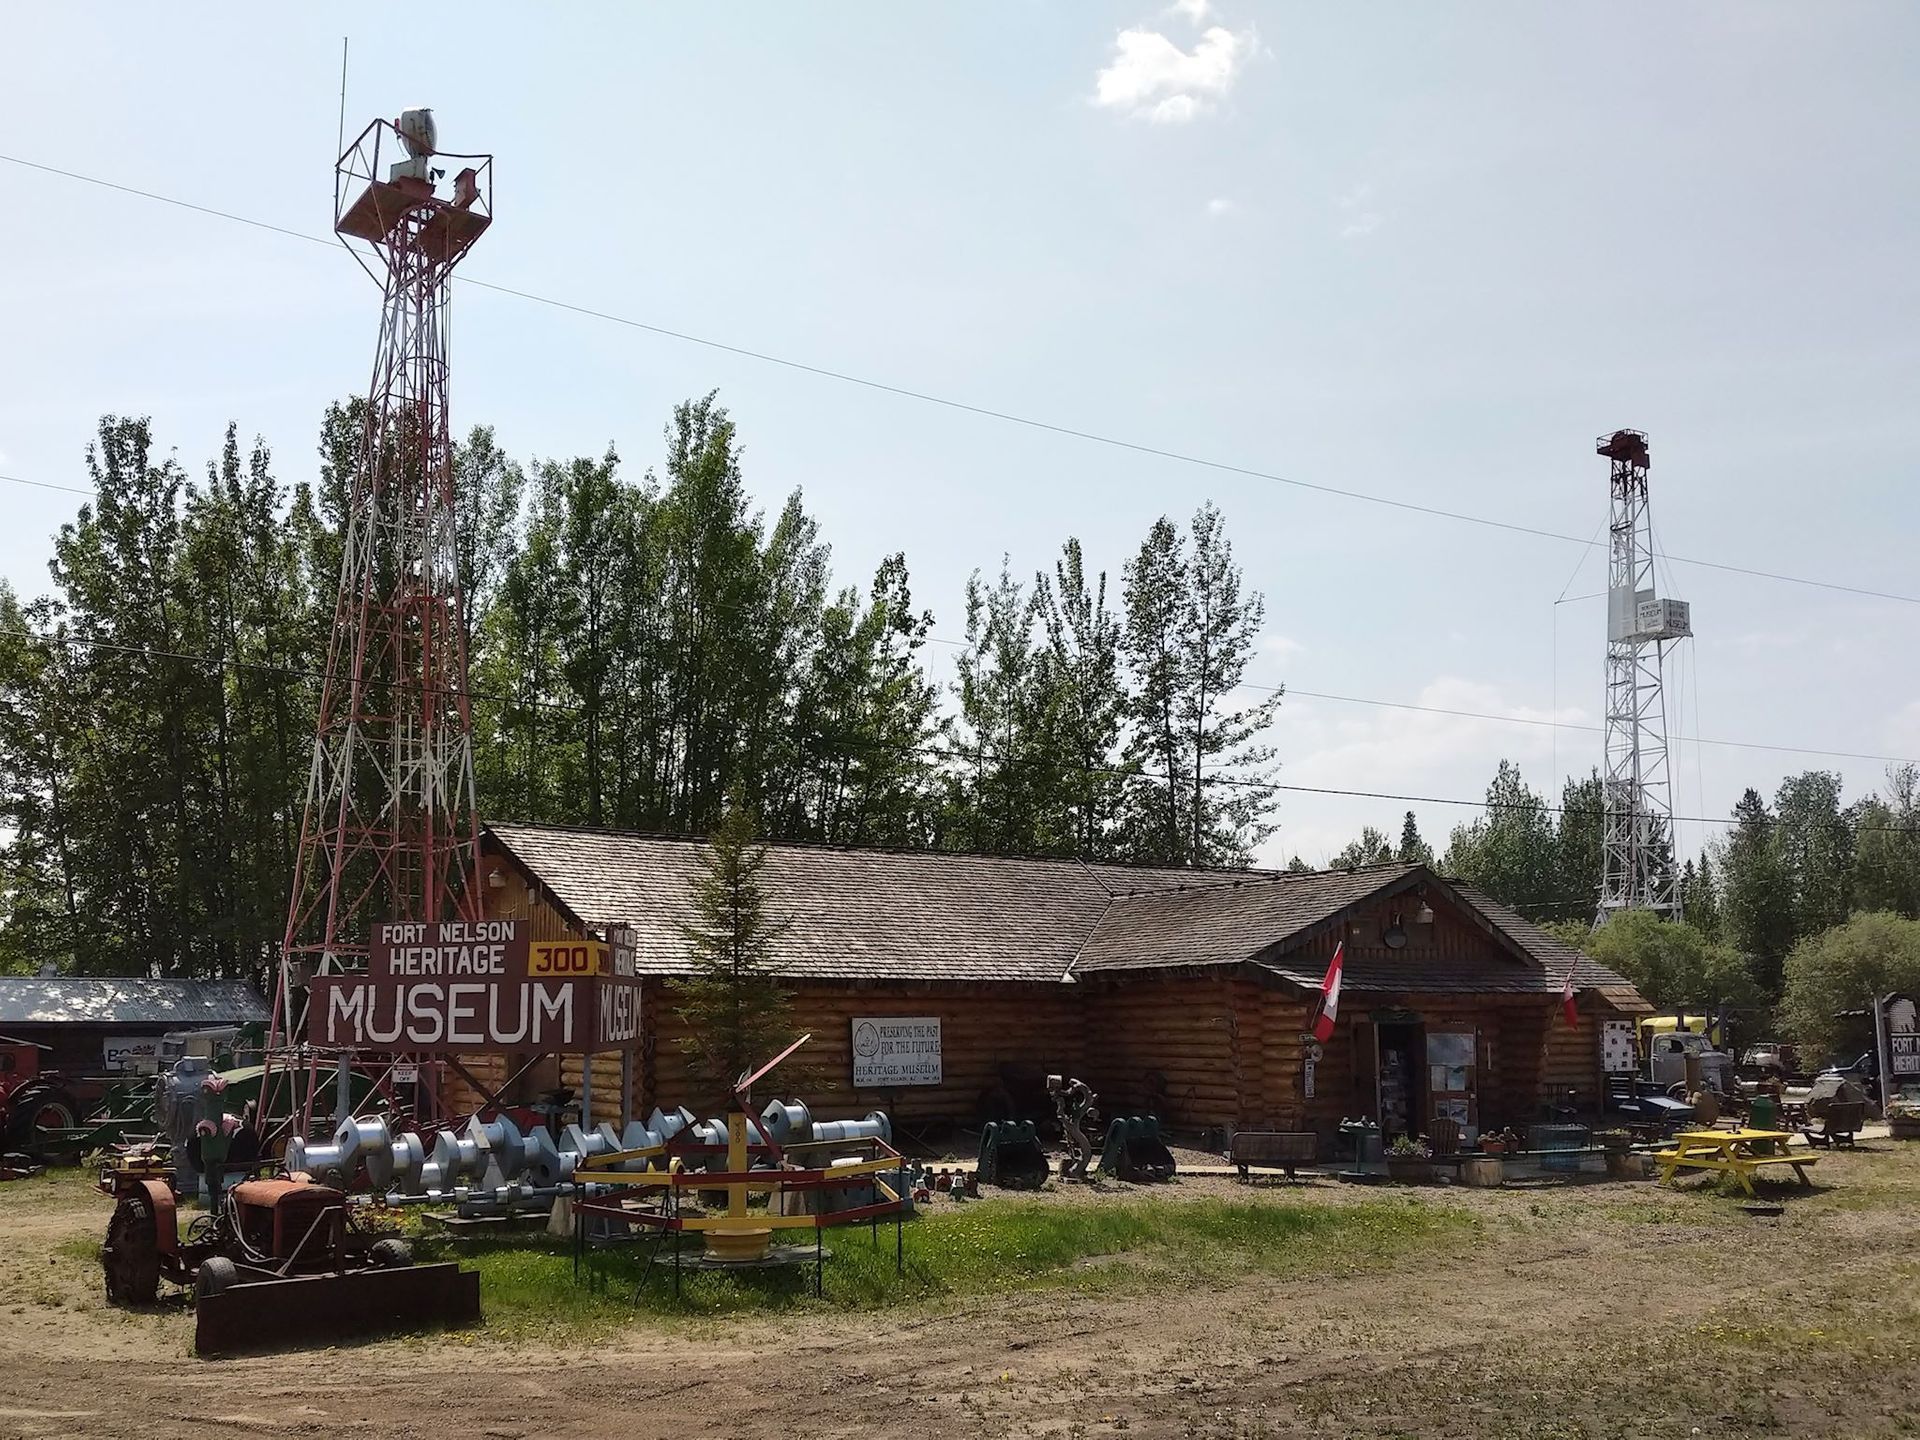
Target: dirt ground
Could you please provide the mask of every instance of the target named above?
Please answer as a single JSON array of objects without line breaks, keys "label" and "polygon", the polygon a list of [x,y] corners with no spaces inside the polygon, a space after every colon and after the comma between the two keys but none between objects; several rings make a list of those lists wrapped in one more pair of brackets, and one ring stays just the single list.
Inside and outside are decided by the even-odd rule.
[{"label": "dirt ground", "polygon": [[[871,1436],[1610,1436],[1907,1435],[1920,1433],[1920,1147],[1881,1140],[1820,1161],[1816,1191],[1779,1190],[1785,1214],[1755,1218],[1725,1199],[1628,1182],[1488,1191],[1445,1188],[1395,1192],[1471,1214],[1470,1241],[1401,1268],[1093,1299],[1065,1288],[851,1315],[662,1324],[642,1320],[614,1341],[583,1348],[507,1346],[483,1332],[215,1362],[189,1357],[185,1316],[108,1311],[85,1246],[102,1231],[109,1206],[76,1183],[22,1182],[0,1188],[0,1436],[263,1433],[398,1436]],[[1332,1182],[1249,1187],[1197,1177],[1160,1193],[1252,1197],[1260,1203],[1350,1204],[1356,1192]]]}]

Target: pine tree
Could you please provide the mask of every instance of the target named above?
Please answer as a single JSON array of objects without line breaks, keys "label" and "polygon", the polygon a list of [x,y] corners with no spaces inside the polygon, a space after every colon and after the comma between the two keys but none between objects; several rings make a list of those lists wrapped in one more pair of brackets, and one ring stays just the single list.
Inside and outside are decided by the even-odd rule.
[{"label": "pine tree", "polygon": [[791,997],[777,982],[772,945],[788,924],[768,917],[760,882],[766,861],[765,846],[756,843],[754,817],[736,798],[727,805],[720,826],[712,836],[703,872],[692,880],[697,922],[681,929],[688,948],[690,975],[677,984],[677,1013],[690,1030],[683,1043],[692,1073],[710,1084],[726,1088],[795,1039]]},{"label": "pine tree", "polygon": [[1132,726],[1127,763],[1143,777],[1130,786],[1126,827],[1129,858],[1188,865],[1245,864],[1253,850],[1273,833],[1272,749],[1257,739],[1272,721],[1282,699],[1278,690],[1254,704],[1232,707],[1228,698],[1241,686],[1264,615],[1264,597],[1246,590],[1218,509],[1206,504],[1193,516],[1191,549],[1171,521],[1162,516],[1124,572],[1126,613],[1123,648],[1132,674]]},{"label": "pine tree", "polygon": [[1855,910],[1869,912],[1885,911],[1920,920],[1920,769],[1904,764],[1890,767],[1884,792],[1858,803],[1851,815],[1854,833],[1853,868],[1850,887]]},{"label": "pine tree", "polygon": [[968,580],[965,595],[966,647],[957,658],[953,691],[959,706],[960,734],[953,812],[953,839],[959,848],[992,852],[1034,853],[1051,848],[1042,820],[1058,778],[1060,756],[1052,744],[1053,705],[1034,639],[1039,600],[1014,579],[1004,556],[997,581],[988,586],[977,571]]},{"label": "pine tree", "polygon": [[1068,539],[1051,577],[1038,576],[1036,586],[1045,639],[1041,662],[1051,728],[1050,748],[1059,756],[1060,768],[1048,828],[1065,835],[1070,852],[1087,859],[1111,857],[1122,789],[1117,770],[1128,697],[1121,669],[1121,625],[1107,606],[1107,576],[1101,572],[1089,582],[1079,540]]},{"label": "pine tree", "polygon": [[1747,789],[1733,811],[1735,825],[1718,853],[1720,916],[1724,939],[1736,952],[1751,958],[1755,978],[1770,997],[1779,995],[1785,957],[1795,943],[1794,892],[1778,846],[1774,819],[1756,790]]},{"label": "pine tree", "polygon": [[1453,830],[1443,867],[1528,917],[1543,920],[1565,917],[1554,912],[1555,840],[1553,822],[1541,797],[1526,784],[1516,764],[1502,759],[1486,794],[1487,815]]},{"label": "pine tree", "polygon": [[1435,858],[1431,847],[1420,834],[1414,811],[1408,810],[1404,815],[1400,838],[1395,857],[1402,863],[1431,865]]},{"label": "pine tree", "polygon": [[1123,573],[1125,608],[1124,651],[1132,676],[1131,730],[1127,754],[1129,767],[1143,775],[1128,791],[1127,848],[1131,860],[1181,863],[1190,854],[1183,838],[1182,799],[1190,790],[1189,761],[1181,734],[1182,698],[1185,692],[1184,599],[1189,584],[1189,567],[1180,533],[1168,517],[1160,517]]},{"label": "pine tree", "polygon": [[1583,779],[1565,779],[1555,828],[1552,882],[1547,900],[1552,901],[1556,914],[1564,919],[1588,916],[1597,905],[1602,883],[1605,826],[1604,787],[1596,769]]}]

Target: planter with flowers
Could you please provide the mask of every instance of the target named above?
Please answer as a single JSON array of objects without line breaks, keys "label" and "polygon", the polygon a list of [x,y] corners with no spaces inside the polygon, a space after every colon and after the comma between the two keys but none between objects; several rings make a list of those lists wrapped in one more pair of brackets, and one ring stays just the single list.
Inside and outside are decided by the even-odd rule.
[{"label": "planter with flowers", "polygon": [[1397,1183],[1426,1183],[1432,1180],[1432,1149],[1426,1138],[1402,1135],[1395,1138],[1386,1151],[1385,1160],[1389,1179]]}]

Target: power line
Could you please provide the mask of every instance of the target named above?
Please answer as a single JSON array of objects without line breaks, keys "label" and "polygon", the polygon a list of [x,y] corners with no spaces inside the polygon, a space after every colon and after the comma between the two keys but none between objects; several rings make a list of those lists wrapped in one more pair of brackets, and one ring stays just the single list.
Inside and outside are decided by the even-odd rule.
[{"label": "power line", "polygon": [[[1544,814],[1599,813],[1597,808],[1549,804],[1543,800],[1509,802],[1307,785],[1215,774],[1202,775],[1204,783],[1242,789],[1392,801],[1396,803],[1440,805],[1495,811],[1520,810]],[[12,627],[0,627],[0,634],[47,643],[75,645],[126,654],[278,675],[284,678],[326,682],[325,672],[95,640],[76,636],[44,635]],[[943,761],[985,760],[1004,765],[1034,764],[1040,761],[962,748],[919,746],[896,751],[869,751],[896,759],[910,756]],[[481,691],[467,691],[468,698],[578,716],[580,706]],[[1113,778],[1154,780],[1155,776],[1138,768],[1076,766],[1084,774]],[[1854,833],[1920,834],[1920,826],[1859,826]],[[1675,816],[1671,819],[1710,825],[1738,824],[1732,817]],[[1768,816],[1764,823],[1781,824],[1779,817]]]},{"label": "power line", "polygon": [[[457,274],[456,282],[543,306],[829,380],[999,422],[1176,463],[1423,515],[1590,548],[1598,541],[1524,524],[1291,477],[964,401],[706,337],[498,283]],[[336,241],[232,212],[11,155],[0,153],[0,160],[28,169],[330,248]],[[1668,561],[1724,572],[1920,606],[1920,597],[1696,558],[1668,555]]]},{"label": "power line", "polygon": [[[1309,690],[1293,686],[1242,682],[1237,688],[1318,700],[1426,714],[1594,734],[1602,734],[1602,727],[1556,719],[1486,712]],[[1920,763],[1909,757],[1822,748],[1691,736],[1678,736],[1685,743],[1761,751],[1898,764]],[[91,489],[58,485],[0,473],[0,480],[93,497],[97,493]],[[927,642],[957,649],[967,649],[966,642],[928,635]],[[501,698],[482,697],[469,690],[469,698]]]},{"label": "power line", "polygon": [[64,485],[0,473],[0,480],[25,486],[80,495],[94,499],[96,492],[91,489]]}]

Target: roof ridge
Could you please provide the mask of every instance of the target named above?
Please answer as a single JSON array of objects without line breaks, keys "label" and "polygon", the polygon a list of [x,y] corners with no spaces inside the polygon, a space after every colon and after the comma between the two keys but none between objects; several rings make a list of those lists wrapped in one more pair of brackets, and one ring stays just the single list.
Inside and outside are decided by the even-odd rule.
[{"label": "roof ridge", "polygon": [[[862,844],[782,837],[758,837],[754,843],[765,848],[811,852],[1018,861],[1082,867],[1107,888],[1095,867],[1121,871],[1152,872],[1180,871],[1198,877],[1220,877],[1212,883],[1226,883],[1229,877],[1275,878],[1290,872],[1248,867],[1188,867],[1166,862],[1089,859],[1081,855],[969,849],[949,849],[933,846]],[[482,830],[531,830],[614,838],[669,841],[678,843],[709,844],[712,838],[709,832],[658,830],[564,822],[502,819],[483,822]]]}]

